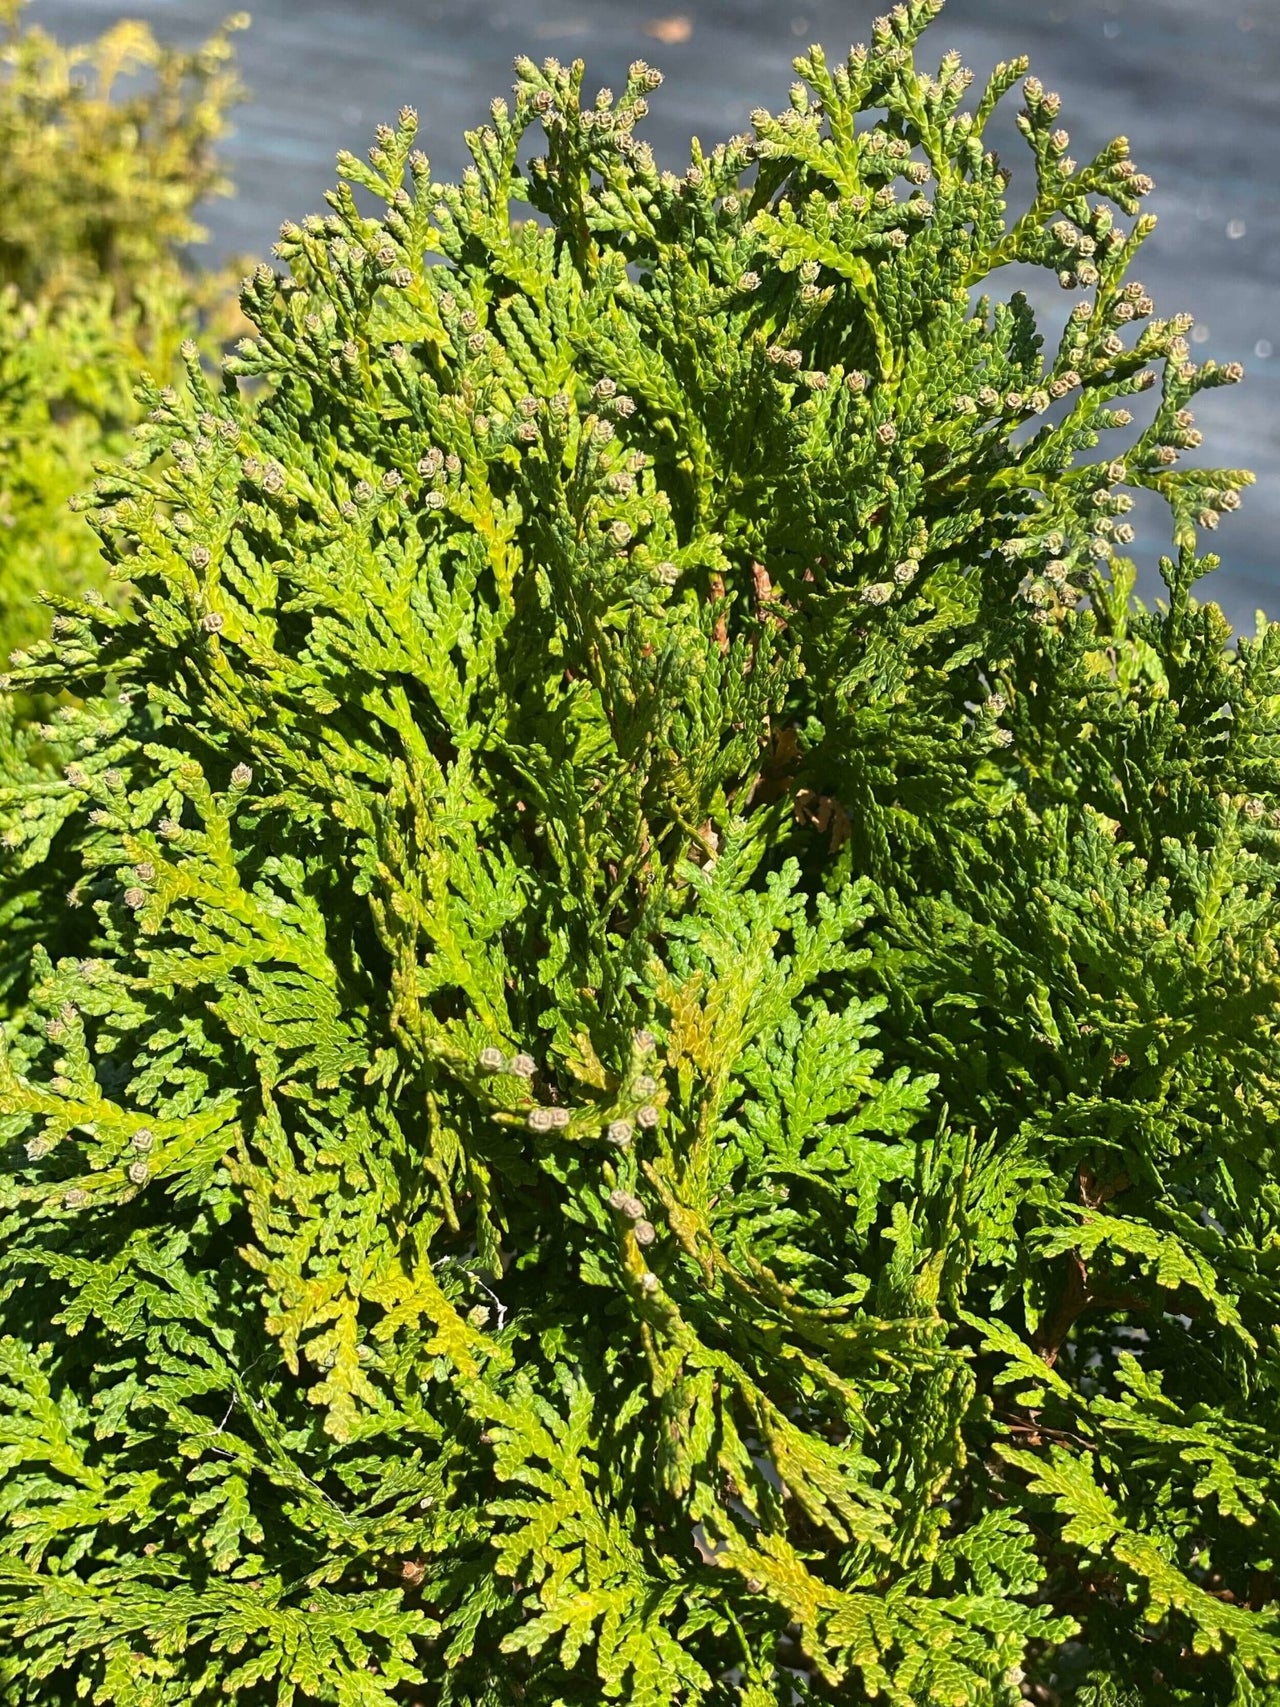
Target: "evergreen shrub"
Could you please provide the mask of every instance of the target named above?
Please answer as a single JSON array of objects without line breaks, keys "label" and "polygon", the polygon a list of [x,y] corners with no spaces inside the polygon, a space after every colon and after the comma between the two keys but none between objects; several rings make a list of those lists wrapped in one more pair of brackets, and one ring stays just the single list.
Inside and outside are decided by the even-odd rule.
[{"label": "evergreen shrub", "polygon": [[76,593],[107,584],[97,542],[84,520],[67,512],[68,499],[90,483],[96,458],[122,458],[139,415],[132,393],[143,367],[166,376],[179,369],[178,348],[185,335],[198,335],[213,348],[235,330],[233,276],[195,273],[186,250],[207,235],[192,216],[198,202],[229,189],[213,151],[241,89],[229,64],[229,31],[246,21],[237,17],[193,54],[161,45],[144,25],[122,21],[89,46],[64,47],[43,30],[27,24],[24,0],[0,0],[0,656],[47,631],[48,619],[33,600],[42,588]]},{"label": "evergreen shrub", "polygon": [[[940,0],[912,0],[836,67],[811,49],[788,108],[672,176],[635,135],[659,76],[645,65],[583,107],[583,67],[518,61],[514,105],[496,101],[460,185],[434,183],[407,108],[328,199],[244,285],[250,337],[215,382],[190,345],[182,388],[149,387],[137,449],[97,483],[88,513],[129,606],[54,597],[56,635],[12,672],[11,688],[77,696],[48,727],[6,737],[2,1260],[0,1682],[8,1703],[645,1704],[1264,1704],[1280,1683],[1276,1582],[1280,1191],[1275,1182],[1280,632],[1233,639],[1217,606],[1194,599],[1198,530],[1235,505],[1246,474],[1186,466],[1193,396],[1240,373],[1189,359],[1186,317],[1163,321],[1128,269],[1151,225],[1124,139],[1077,166],[1048,91],[1023,82],[1035,187],[1017,219],[982,130],[1026,62],[1000,64],[974,107],[957,55],[924,74],[912,50]],[[1084,297],[1048,352],[1024,295],[972,297],[1012,262],[1050,268]],[[1167,599],[1143,608],[1123,517],[1136,490],[1168,500]],[[1151,424],[1128,433],[1127,398],[1151,389]]]}]

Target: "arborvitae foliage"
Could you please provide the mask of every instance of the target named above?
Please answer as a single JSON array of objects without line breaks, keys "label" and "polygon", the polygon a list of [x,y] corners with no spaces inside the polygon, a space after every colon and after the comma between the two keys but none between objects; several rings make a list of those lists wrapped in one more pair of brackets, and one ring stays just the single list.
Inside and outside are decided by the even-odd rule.
[{"label": "arborvitae foliage", "polygon": [[[638,63],[621,95],[580,107],[581,68],[520,61],[514,108],[497,102],[460,187],[433,183],[407,110],[330,199],[245,286],[256,335],[212,384],[192,349],[182,394],[153,390],[138,452],[98,487],[91,516],[132,606],[56,600],[58,635],[12,682],[85,696],[43,733],[63,773],[8,748],[3,1439],[5,1701],[35,1703],[646,1703],[1265,1703],[1280,1677],[1277,1558],[1276,868],[1280,633],[1230,644],[1220,611],[1192,600],[1196,525],[1233,506],[1244,474],[1176,468],[1195,392],[1239,375],[1203,365],[1124,273],[1151,221],[1124,228],[1147,188],[1119,140],[1084,168],[1067,161],[1054,95],[1024,83],[1035,198],[1012,227],[982,126],[1026,66],[1001,65],[973,110],[957,58],[917,73],[911,49],[938,0],[916,0],[835,69],[811,50],[789,110],[671,177],[633,134],[658,75]],[[971,304],[971,288],[1013,260],[1048,265],[1086,290],[1057,352],[1044,351],[1025,299]],[[1176,526],[1166,605],[1138,605],[1120,516],[1134,487],[1168,498]],[[1120,399],[1159,383],[1153,424],[1126,436]],[[547,154],[519,165],[537,123]]]},{"label": "arborvitae foliage", "polygon": [[[33,597],[43,587],[75,594],[106,581],[96,540],[82,518],[69,515],[66,502],[92,480],[94,460],[126,455],[129,429],[140,417],[132,393],[143,367],[167,376],[176,366],[180,340],[204,327],[213,344],[223,334],[234,296],[225,273],[197,275],[184,263],[183,248],[205,235],[191,216],[197,202],[227,188],[212,151],[240,89],[227,64],[230,51],[226,28],[192,55],[159,45],[144,25],[120,23],[89,47],[64,48],[39,28],[25,26],[23,0],[0,0],[0,657],[48,627]],[[115,85],[133,79],[127,95]]]}]

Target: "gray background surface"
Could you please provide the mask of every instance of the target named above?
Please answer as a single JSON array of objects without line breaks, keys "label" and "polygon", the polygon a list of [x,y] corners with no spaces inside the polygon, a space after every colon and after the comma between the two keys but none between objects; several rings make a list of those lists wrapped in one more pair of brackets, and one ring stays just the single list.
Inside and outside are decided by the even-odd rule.
[{"label": "gray background surface", "polygon": [[[1146,205],[1160,220],[1137,269],[1162,315],[1195,314],[1194,358],[1245,362],[1246,383],[1202,396],[1196,413],[1206,441],[1196,461],[1253,468],[1259,481],[1211,539],[1224,567],[1199,593],[1217,598],[1235,623],[1251,628],[1255,608],[1280,617],[1280,207],[1273,184],[1280,161],[1280,0],[951,0],[917,52],[930,65],[954,46],[982,80],[996,61],[1029,52],[1036,75],[1061,94],[1073,152],[1083,162],[1120,131],[1130,137],[1135,160],[1157,183]],[[493,95],[508,93],[514,54],[587,60],[587,88],[620,87],[632,59],[645,57],[667,75],[644,129],[663,166],[685,163],[691,133],[709,145],[747,127],[752,108],[785,106],[793,54],[817,40],[833,59],[864,38],[887,0],[368,0],[361,3],[256,0],[251,28],[235,40],[250,96],[224,149],[239,195],[206,210],[212,252],[266,257],[281,220],[321,209],[339,147],[363,154],[375,123],[391,120],[406,101],[420,109],[421,137],[437,177],[455,177],[465,163],[462,131],[483,121]],[[32,0],[27,16],[65,39],[89,38],[122,14],[144,18],[164,37],[191,45],[234,9],[232,0]],[[1030,181],[1030,157],[1012,125],[1013,95],[992,141],[1014,173],[1009,204],[1017,212]],[[1159,507],[1136,512],[1143,591],[1155,591],[1154,562],[1168,540]],[[1052,338],[1071,302],[1042,274],[1031,296]],[[692,25],[687,41],[662,44],[645,26],[677,13]],[[1005,272],[999,289],[1032,283]]]}]

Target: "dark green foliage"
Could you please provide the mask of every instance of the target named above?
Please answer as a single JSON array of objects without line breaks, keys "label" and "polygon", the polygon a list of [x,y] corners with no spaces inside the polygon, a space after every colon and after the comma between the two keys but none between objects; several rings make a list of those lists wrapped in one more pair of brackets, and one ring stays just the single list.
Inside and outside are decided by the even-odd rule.
[{"label": "dark green foliage", "polygon": [[[982,123],[1025,66],[1001,67],[972,117],[958,60],[920,75],[909,51],[937,0],[916,0],[834,71],[812,50],[790,110],[670,177],[633,136],[655,73],[581,109],[582,68],[519,62],[514,111],[497,102],[461,187],[433,184],[408,110],[331,197],[245,285],[254,334],[214,385],[191,347],[183,392],[151,391],[139,449],[99,484],[89,510],[131,606],[56,599],[58,634],[11,682],[86,700],[6,752],[5,1223],[0,1611],[5,1702],[438,1704],[683,1703],[1265,1703],[1280,1679],[1276,1593],[1276,949],[1278,631],[1234,646],[1217,607],[1194,602],[1196,529],[1235,504],[1243,473],[1176,469],[1195,392],[1240,375],[1190,363],[1184,333],[1122,276],[1150,221],[1111,236],[1147,188],[1118,142],[1083,169],[1066,162],[1054,97],[1025,84],[1038,192],[1011,231]],[[1025,301],[971,307],[970,289],[1011,260],[1048,264],[1090,293],[1047,358]],[[1122,517],[1132,487],[1161,492],[1175,516],[1166,606],[1138,606]],[[1159,408],[1128,448],[1088,461],[1118,410],[1159,375]],[[535,119],[548,154],[516,168]]]}]

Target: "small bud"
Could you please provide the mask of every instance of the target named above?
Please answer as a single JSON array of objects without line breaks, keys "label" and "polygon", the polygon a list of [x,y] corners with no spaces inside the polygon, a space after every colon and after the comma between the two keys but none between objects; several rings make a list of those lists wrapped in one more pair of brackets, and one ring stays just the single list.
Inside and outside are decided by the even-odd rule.
[{"label": "small bud", "polygon": [[86,1206],[90,1200],[90,1196],[88,1192],[80,1188],[73,1188],[64,1194],[63,1200],[64,1206],[70,1209],[76,1209]]},{"label": "small bud", "polygon": [[532,1131],[541,1133],[550,1130],[552,1125],[551,1110],[546,1108],[539,1107],[531,1110],[527,1117],[528,1128]]},{"label": "small bud", "polygon": [[506,1066],[506,1058],[501,1050],[493,1046],[489,1046],[481,1050],[478,1058],[479,1064],[484,1070],[492,1072],[502,1072]]},{"label": "small bud", "polygon": [[220,612],[207,612],[201,620],[201,627],[207,634],[217,634],[223,629],[225,620]]},{"label": "small bud", "polygon": [[141,862],[134,867],[136,879],[142,884],[153,882],[155,875],[155,866],[150,862]]},{"label": "small bud", "polygon": [[652,1245],[656,1238],[656,1230],[651,1222],[644,1219],[640,1219],[635,1222],[633,1230],[638,1244],[645,1247]]},{"label": "small bud", "polygon": [[862,590],[861,597],[862,601],[873,606],[880,606],[886,604],[892,596],[893,585],[885,581],[868,585]]},{"label": "small bud", "polygon": [[651,1104],[647,1104],[638,1109],[636,1117],[638,1124],[645,1128],[653,1128],[658,1122],[660,1117],[658,1108]]},{"label": "small bud", "polygon": [[637,1051],[642,1054],[651,1054],[656,1046],[656,1041],[652,1033],[647,1030],[640,1030],[635,1033],[633,1041]]},{"label": "small bud", "polygon": [[1236,360],[1227,364],[1222,371],[1224,377],[1228,383],[1238,383],[1243,379],[1245,371],[1243,365]]},{"label": "small bud", "polygon": [[550,1111],[550,1124],[553,1129],[564,1129],[569,1125],[571,1117],[568,1109],[562,1106],[555,1106]]},{"label": "small bud", "polygon": [[894,443],[897,438],[897,427],[891,422],[884,422],[877,429],[877,436],[881,442],[887,445]]},{"label": "small bud", "polygon": [[137,887],[131,887],[125,891],[123,899],[126,906],[134,910],[138,910],[144,906],[147,898],[144,890]]},{"label": "small bud", "polygon": [[149,1153],[154,1145],[154,1133],[149,1127],[139,1127],[132,1136],[131,1143],[133,1148],[143,1154]]},{"label": "small bud", "polygon": [[197,543],[192,548],[190,554],[190,561],[193,567],[199,570],[208,567],[211,560],[211,553],[207,546]]},{"label": "small bud", "polygon": [[615,1120],[609,1124],[606,1133],[607,1141],[619,1147],[624,1147],[630,1143],[633,1135],[633,1129],[630,1122],[626,1120]]},{"label": "small bud", "polygon": [[658,1291],[660,1283],[657,1276],[650,1271],[646,1271],[641,1277],[640,1284],[642,1291],[648,1295],[653,1295]]},{"label": "small bud", "polygon": [[509,1072],[526,1079],[531,1079],[536,1071],[536,1064],[532,1057],[526,1053],[518,1053],[512,1059],[508,1067]]},{"label": "small bud", "polygon": [[146,1184],[150,1177],[150,1167],[146,1160],[140,1158],[129,1165],[127,1172],[129,1180],[136,1185],[140,1186]]}]

